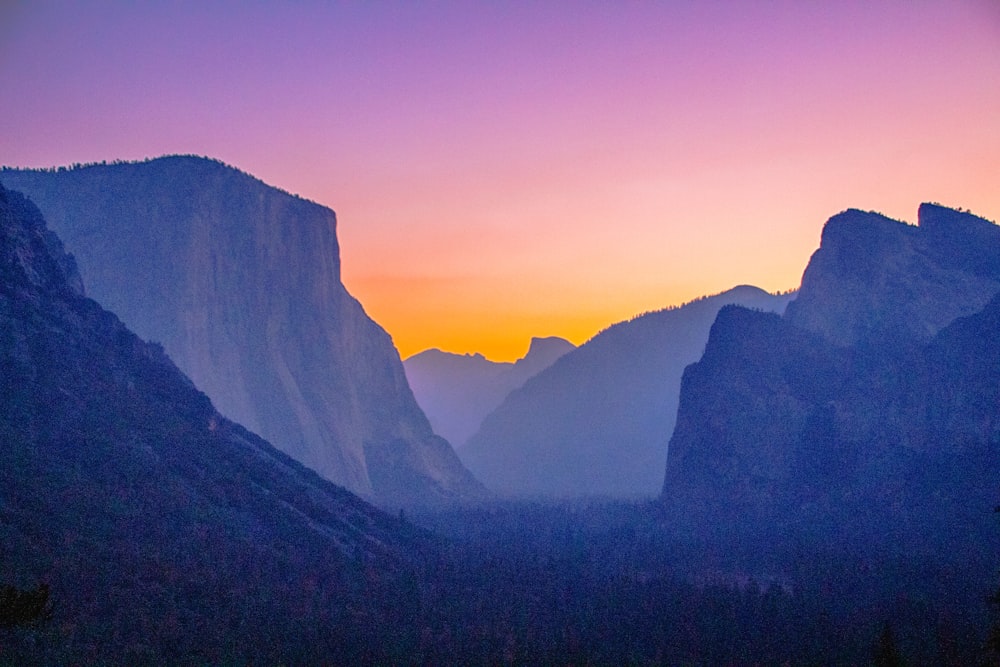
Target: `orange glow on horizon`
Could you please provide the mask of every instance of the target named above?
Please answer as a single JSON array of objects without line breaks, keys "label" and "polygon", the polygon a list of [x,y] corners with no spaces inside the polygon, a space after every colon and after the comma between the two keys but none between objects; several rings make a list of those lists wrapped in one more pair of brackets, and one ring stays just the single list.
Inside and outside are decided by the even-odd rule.
[{"label": "orange glow on horizon", "polygon": [[407,356],[432,347],[510,361],[524,355],[531,336],[560,335],[578,344],[614,322],[748,283],[773,292],[796,287],[828,217],[852,206],[912,222],[923,200],[967,208],[987,218],[1000,218],[1000,12],[980,0],[916,3],[891,0],[879,3],[370,3],[144,4],[140,6],[22,3],[0,23],[0,89],[17,92],[0,127],[0,160],[9,165],[43,166],[188,153],[211,156],[337,211],[344,283]]}]

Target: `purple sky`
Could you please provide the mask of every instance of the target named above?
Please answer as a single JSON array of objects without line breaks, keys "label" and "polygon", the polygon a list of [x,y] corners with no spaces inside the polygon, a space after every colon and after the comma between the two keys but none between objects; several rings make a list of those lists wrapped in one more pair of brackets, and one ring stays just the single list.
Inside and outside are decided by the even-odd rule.
[{"label": "purple sky", "polygon": [[944,2],[344,3],[33,2],[0,4],[0,164],[38,166],[192,153],[214,157],[337,210],[346,285],[389,332],[405,356],[431,346],[507,359],[524,354],[530,335],[562,335],[578,343],[615,320],[749,282],[771,290],[795,288],[826,218],[847,207],[874,209],[911,222],[921,200],[966,207],[994,220],[1000,215],[1000,7],[995,1]]}]

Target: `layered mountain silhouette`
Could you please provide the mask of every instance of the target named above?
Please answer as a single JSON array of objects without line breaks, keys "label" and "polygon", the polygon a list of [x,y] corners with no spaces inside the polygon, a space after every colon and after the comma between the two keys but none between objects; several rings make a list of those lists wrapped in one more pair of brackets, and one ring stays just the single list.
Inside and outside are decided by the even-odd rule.
[{"label": "layered mountain silhouette", "polygon": [[460,454],[464,444],[478,429],[484,418],[501,404],[505,396],[576,347],[571,342],[558,337],[532,338],[527,355],[513,363],[490,361],[480,354],[455,354],[432,349],[414,355],[403,361],[407,378],[418,403],[426,414],[435,432],[448,440]]},{"label": "layered mountain silhouette", "polygon": [[743,286],[675,308],[649,313],[612,326],[562,358],[508,395],[462,450],[463,461],[486,486],[502,494],[564,496],[597,495],[654,497],[662,487],[667,442],[673,429],[682,371],[702,354],[715,314],[726,304],[740,303],[751,308],[781,312],[792,295],[771,295],[755,287]]},{"label": "layered mountain silhouette", "polygon": [[208,664],[353,662],[379,655],[389,662],[399,614],[405,614],[415,557],[428,538],[318,475],[218,413],[207,398],[172,364],[160,346],[142,341],[109,312],[82,295],[73,262],[34,206],[19,194],[0,188],[0,552],[0,583],[27,588],[46,582],[56,609],[52,626],[25,644],[5,630],[2,662],[41,664]]},{"label": "layered mountain silhouette", "polygon": [[964,212],[924,203],[920,208],[918,227],[854,209],[833,217],[824,226],[821,245],[806,268],[799,294],[783,316],[728,306],[719,313],[702,358],[684,372],[676,428],[670,443],[662,496],[672,518],[686,533],[773,534],[840,543],[854,539],[867,546],[941,553],[977,543],[994,531],[990,514],[1000,488],[1000,227]]},{"label": "layered mountain silhouette", "polygon": [[341,283],[335,214],[329,208],[284,193],[215,160],[177,155],[139,163],[104,164],[60,170],[3,170],[0,179],[8,187],[25,192],[41,209],[48,223],[76,257],[88,293],[115,313],[142,338],[156,341],[220,410],[330,480],[386,505],[410,504],[476,496],[482,491],[445,440],[435,435],[407,385],[403,366],[388,334],[372,321]]}]

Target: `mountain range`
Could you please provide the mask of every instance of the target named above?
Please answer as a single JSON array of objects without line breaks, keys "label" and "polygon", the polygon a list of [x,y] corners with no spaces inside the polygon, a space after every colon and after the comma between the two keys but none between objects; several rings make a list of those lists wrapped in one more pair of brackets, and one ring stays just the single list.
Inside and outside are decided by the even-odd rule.
[{"label": "mountain range", "polygon": [[509,394],[501,405],[484,420],[480,429],[460,451],[464,462],[487,487],[503,495],[655,497],[662,486],[667,443],[673,429],[682,371],[702,354],[715,314],[726,304],[741,304],[756,309],[781,312],[794,296],[790,294],[772,295],[754,287],[742,286],[677,307],[650,313],[613,325],[563,357]]},{"label": "mountain range", "polygon": [[173,361],[210,397],[221,413],[251,429],[326,478],[381,504],[395,506],[477,497],[483,492],[444,439],[436,435],[410,392],[401,361],[388,334],[369,318],[341,283],[335,212],[277,189],[217,161],[189,156],[173,156],[137,163],[99,164],[60,170],[2,170],[0,180],[9,188],[25,192],[75,257],[88,294],[117,315],[142,338],[160,343]]},{"label": "mountain range", "polygon": [[431,543],[425,533],[380,511],[301,465],[257,436],[223,417],[155,344],[144,342],[94,301],[83,296],[74,262],[45,224],[37,208],[18,193],[0,188],[0,491],[0,583],[27,588],[44,581],[55,603],[55,625],[23,635],[4,629],[3,662],[10,664],[198,664],[355,662],[364,658],[393,661],[392,642],[399,638],[398,619],[416,599],[412,584],[421,551]]},{"label": "mountain range", "polygon": [[662,498],[668,514],[685,534],[725,534],[862,545],[864,550],[887,548],[912,554],[979,551],[996,540],[991,512],[1000,494],[1000,227],[966,212],[924,203],[914,226],[854,209],[832,217],[824,227],[821,244],[808,264],[798,296],[782,316],[733,306],[721,309],[701,359],[684,372],[676,427],[670,441]]},{"label": "mountain range", "polygon": [[[855,210],[831,218],[795,297],[745,287],[615,325],[529,379],[487,419],[536,419],[524,404],[547,401],[558,421],[526,424],[542,433],[534,448],[506,454],[513,472],[538,485],[537,470],[561,483],[543,495],[598,493],[603,480],[637,479],[630,453],[666,434],[663,402],[679,401],[658,503],[491,503],[421,507],[413,515],[455,538],[450,544],[366,503],[222,415],[158,344],[145,342],[83,291],[88,279],[30,199],[0,187],[0,613],[6,623],[11,590],[40,591],[56,603],[49,622],[1,629],[0,662],[15,664],[347,664],[559,662],[864,664],[874,640],[898,657],[891,630],[897,627],[905,655],[915,664],[975,664],[982,655],[983,602],[1000,548],[993,511],[1000,489],[1000,227],[966,212],[922,204],[917,227]],[[415,483],[412,498],[480,498],[478,485],[446,491],[414,467],[406,441],[396,442],[392,484]],[[144,236],[128,275],[158,271],[142,244],[183,244],[192,226]],[[215,162],[189,192],[213,191],[213,176],[249,178]],[[302,244],[278,240],[256,250],[219,250],[269,263],[268,253]],[[93,191],[94,200],[124,209],[137,205],[130,193]],[[673,400],[663,378],[680,377],[681,353],[691,356]],[[274,194],[237,180],[233,188],[258,192],[258,205]],[[145,204],[153,211],[177,200],[163,192]],[[405,425],[396,407],[372,414]],[[147,288],[169,300],[171,292],[152,280]],[[354,382],[385,388],[358,370]],[[199,249],[177,256],[199,261]],[[364,318],[352,324],[370,334]]]},{"label": "mountain range", "polygon": [[490,361],[480,354],[455,354],[433,349],[423,351],[403,361],[408,381],[418,403],[427,416],[435,432],[444,437],[453,445],[461,458],[461,450],[465,443],[478,429],[484,418],[498,406],[509,393],[523,385],[527,380],[554,363],[557,359],[576,347],[568,341],[558,337],[534,337],[531,341],[527,355],[513,363]]}]

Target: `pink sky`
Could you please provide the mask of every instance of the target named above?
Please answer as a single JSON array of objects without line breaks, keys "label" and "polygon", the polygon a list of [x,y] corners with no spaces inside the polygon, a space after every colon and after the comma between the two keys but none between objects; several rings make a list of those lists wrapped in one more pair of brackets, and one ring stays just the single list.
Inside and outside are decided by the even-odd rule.
[{"label": "pink sky", "polygon": [[988,0],[932,2],[805,2],[229,3],[0,3],[0,165],[42,166],[187,153],[212,156],[337,211],[345,284],[394,339],[404,358],[430,346],[507,360],[523,355],[531,335],[561,335],[578,344],[615,321],[748,282],[772,291],[796,287],[826,218],[848,207],[873,209],[912,223],[920,201],[936,201],[1000,219],[1000,4]]}]

